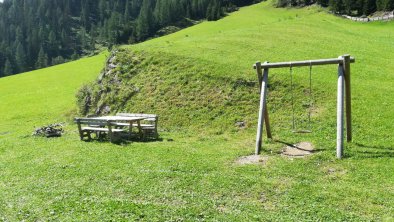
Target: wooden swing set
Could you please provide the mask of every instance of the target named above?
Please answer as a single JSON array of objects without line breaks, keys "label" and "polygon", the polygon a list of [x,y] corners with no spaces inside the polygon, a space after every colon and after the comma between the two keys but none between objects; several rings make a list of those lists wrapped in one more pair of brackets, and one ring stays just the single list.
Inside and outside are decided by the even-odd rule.
[{"label": "wooden swing set", "polygon": [[[344,119],[345,115],[344,110],[344,101],[346,105],[346,119],[347,141],[352,142],[352,128],[351,105],[351,85],[350,64],[355,62],[355,59],[349,55],[344,55],[337,58],[331,59],[308,60],[304,61],[283,62],[275,63],[263,62],[265,63],[257,62],[254,66],[254,68],[257,72],[260,88],[260,105],[256,141],[256,147],[255,154],[259,155],[261,151],[262,145],[263,128],[265,123],[268,138],[272,139],[269,116],[267,107],[268,77],[269,69],[276,68],[290,68],[291,77],[292,79],[292,68],[295,67],[310,66],[310,89],[311,87],[311,82],[312,66],[338,64],[338,79],[337,102],[337,142],[336,146],[337,154],[337,158],[341,159],[343,155],[344,145],[343,139],[344,135]],[[293,131],[294,129],[294,99],[293,101]],[[293,91],[293,84],[292,89]],[[310,120],[310,113],[309,118]]]}]

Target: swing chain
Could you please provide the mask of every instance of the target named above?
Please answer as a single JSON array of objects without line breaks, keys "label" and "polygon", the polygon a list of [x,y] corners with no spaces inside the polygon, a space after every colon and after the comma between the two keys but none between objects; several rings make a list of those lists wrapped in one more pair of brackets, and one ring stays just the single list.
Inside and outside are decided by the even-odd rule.
[{"label": "swing chain", "polygon": [[309,101],[310,99],[309,104],[309,108],[308,119],[309,127],[309,131],[312,131],[311,117],[312,109],[313,100],[312,87],[312,62],[310,59],[309,81],[309,97],[310,95]]},{"label": "swing chain", "polygon": [[[310,59],[309,70],[309,95],[308,114],[308,130],[304,130],[298,131],[301,132],[312,132],[311,116],[312,110],[313,99],[312,88],[312,62]],[[295,128],[296,128],[295,119],[295,115],[294,88],[293,71],[293,67],[291,62],[290,64],[290,72],[291,90],[291,94],[292,114],[292,128],[293,132],[298,132]]]},{"label": "swing chain", "polygon": [[292,129],[294,132],[295,128],[295,115],[294,98],[293,81],[293,69],[291,61],[290,64],[290,73],[291,89],[291,97],[292,113]]}]

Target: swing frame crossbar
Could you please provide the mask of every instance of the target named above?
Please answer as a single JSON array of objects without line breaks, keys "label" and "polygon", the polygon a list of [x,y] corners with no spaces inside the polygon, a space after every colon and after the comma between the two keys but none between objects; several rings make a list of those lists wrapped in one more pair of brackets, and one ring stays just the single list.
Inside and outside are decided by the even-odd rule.
[{"label": "swing frame crossbar", "polygon": [[267,107],[268,77],[269,69],[274,68],[287,68],[307,66],[311,67],[319,65],[330,65],[334,64],[338,65],[338,80],[337,103],[337,158],[341,159],[343,155],[344,145],[343,139],[344,135],[344,121],[345,115],[344,102],[346,107],[346,123],[347,141],[352,142],[352,128],[351,105],[351,85],[350,64],[355,63],[355,59],[349,55],[344,55],[337,58],[329,59],[310,60],[274,63],[264,62],[263,64],[260,62],[256,62],[253,67],[256,70],[259,81],[260,89],[260,104],[256,140],[256,147],[255,154],[258,155],[261,153],[262,145],[263,127],[266,126],[267,136],[268,138],[272,139],[269,116]]},{"label": "swing frame crossbar", "polygon": [[[313,60],[297,61],[287,62],[269,63],[261,64],[261,68],[263,69],[276,68],[283,68],[309,66],[325,65],[336,64],[343,64],[344,62],[345,61],[341,58],[335,58],[333,59],[325,59]],[[350,56],[349,60],[350,64],[355,62],[355,58]],[[256,63],[253,67],[256,69],[257,65]]]}]

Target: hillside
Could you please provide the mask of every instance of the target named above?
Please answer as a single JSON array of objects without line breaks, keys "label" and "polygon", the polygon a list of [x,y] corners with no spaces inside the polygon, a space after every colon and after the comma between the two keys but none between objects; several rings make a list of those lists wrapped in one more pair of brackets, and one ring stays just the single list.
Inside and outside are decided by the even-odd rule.
[{"label": "hillside", "polygon": [[[204,23],[176,33],[172,35],[156,39],[140,44],[126,47],[130,52],[119,53],[118,60],[125,58],[118,69],[120,74],[116,78],[121,78],[126,86],[110,93],[118,95],[126,94],[136,86],[140,92],[126,102],[119,98],[109,102],[114,111],[127,111],[156,112],[162,115],[165,127],[170,129],[174,126],[201,126],[215,124],[214,130],[221,127],[227,129],[233,127],[235,122],[245,120],[254,131],[258,103],[257,78],[252,66],[257,60],[274,62],[323,58],[335,58],[346,53],[356,57],[357,63],[353,65],[353,96],[355,131],[363,133],[371,138],[382,136],[380,128],[391,128],[383,120],[391,117],[392,104],[386,103],[386,108],[382,109],[381,103],[390,100],[380,89],[391,90],[389,86],[393,77],[392,66],[390,62],[392,49],[391,40],[393,23],[355,24],[354,22],[337,19],[314,7],[297,10],[280,9],[268,10],[266,5],[261,5],[245,8],[220,21]],[[313,67],[313,88],[316,107],[320,111],[314,119],[316,127],[329,131],[333,130],[330,126],[336,122],[336,66]],[[290,79],[289,70],[272,70],[270,78],[272,90],[269,98],[276,124],[285,127],[290,127],[290,119],[285,116],[291,114],[291,95],[289,91]],[[296,98],[299,103],[309,99],[301,94],[303,89],[308,87],[309,68],[294,69],[296,86],[298,94]],[[385,117],[367,116],[375,127],[362,130],[366,111],[380,114]],[[299,105],[297,113],[305,115],[306,111]],[[283,128],[275,128],[279,133],[283,133]],[[373,85],[365,80],[372,76],[371,80]],[[97,107],[93,106],[91,110],[92,115]],[[371,89],[375,85],[379,90]]]},{"label": "hillside", "polygon": [[[97,142],[85,143],[79,141],[75,126],[69,121],[76,113],[76,93],[83,84],[96,90],[99,71],[103,68],[105,54],[25,74],[0,79],[0,193],[0,218],[7,220],[97,220],[190,221],[209,220],[230,221],[337,220],[344,221],[393,220],[394,193],[392,121],[394,117],[392,100],[394,75],[392,59],[394,30],[392,22],[356,23],[333,16],[316,7],[297,9],[275,9],[267,2],[244,8],[217,22],[206,22],[170,35],[135,45],[122,47],[117,55],[118,64],[116,76],[122,84],[110,84],[111,76],[101,82],[110,88],[96,103],[107,102],[112,111],[151,112],[160,114],[160,131],[163,141],[144,143],[136,142],[117,145]],[[252,66],[256,60],[283,61],[323,58],[334,58],[346,53],[350,54],[358,60],[352,67],[353,78],[354,142],[346,145],[344,160],[335,160],[336,67],[313,67],[314,112],[312,118],[313,134],[291,134],[291,99],[289,70],[276,70],[271,73],[269,102],[274,138],[278,141],[293,143],[310,140],[320,152],[306,159],[288,159],[278,155],[284,144],[266,140],[264,156],[268,159],[264,164],[240,166],[234,163],[237,158],[253,152],[258,105],[257,78]],[[303,90],[307,87],[309,68],[294,69],[297,105],[297,120],[302,122],[307,111],[301,104],[306,100]],[[30,136],[34,126],[63,121],[68,122],[65,136],[55,139],[34,138]],[[246,128],[235,127],[236,121],[246,121]]]}]

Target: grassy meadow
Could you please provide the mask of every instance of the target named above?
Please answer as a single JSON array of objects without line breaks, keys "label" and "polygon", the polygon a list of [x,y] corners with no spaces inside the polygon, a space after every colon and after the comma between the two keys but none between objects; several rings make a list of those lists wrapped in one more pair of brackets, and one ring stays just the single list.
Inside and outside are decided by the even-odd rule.
[{"label": "grassy meadow", "polygon": [[[357,23],[334,16],[315,6],[299,9],[276,9],[267,2],[243,8],[217,22],[205,22],[173,34],[135,45],[121,46],[143,60],[128,83],[138,86],[140,91],[122,109],[132,112],[153,112],[159,114],[161,141],[114,144],[106,142],[81,142],[72,118],[77,115],[76,94],[81,86],[96,79],[104,65],[106,53],[96,56],[49,68],[0,79],[0,221],[253,221],[394,221],[394,144],[393,133],[394,117],[393,88],[394,76],[394,22]],[[313,67],[313,93],[312,134],[291,134],[291,98],[289,69],[279,69],[270,71],[269,106],[275,141],[264,140],[264,154],[268,161],[258,165],[236,165],[237,157],[253,154],[259,100],[257,78],[252,66],[257,60],[274,62],[338,57],[349,53],[357,59],[352,68],[354,142],[346,144],[344,160],[335,159],[336,119],[336,92],[337,66]],[[301,106],[309,99],[304,92],[309,83],[309,67],[293,69],[294,74],[297,124],[305,128],[306,110]],[[319,152],[303,159],[288,159],[279,154],[285,143],[296,143],[301,141],[311,141]],[[47,139],[30,136],[35,127],[57,122],[66,122],[65,133],[61,138]],[[245,121],[246,126],[243,130],[235,126],[235,121]]]}]

